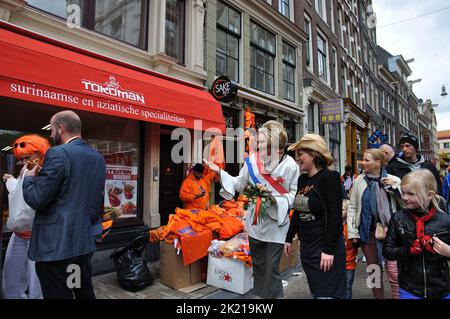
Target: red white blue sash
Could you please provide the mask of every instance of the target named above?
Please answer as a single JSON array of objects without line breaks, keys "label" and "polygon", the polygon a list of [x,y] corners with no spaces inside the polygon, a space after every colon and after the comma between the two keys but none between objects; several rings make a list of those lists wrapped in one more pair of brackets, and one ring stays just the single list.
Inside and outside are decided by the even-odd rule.
[{"label": "red white blue sash", "polygon": [[289,192],[281,185],[281,183],[274,179],[270,174],[265,171],[263,164],[260,158],[259,152],[253,154],[246,158],[246,162],[250,176],[254,184],[261,184],[266,186],[270,192],[274,193],[274,195],[283,195]]}]

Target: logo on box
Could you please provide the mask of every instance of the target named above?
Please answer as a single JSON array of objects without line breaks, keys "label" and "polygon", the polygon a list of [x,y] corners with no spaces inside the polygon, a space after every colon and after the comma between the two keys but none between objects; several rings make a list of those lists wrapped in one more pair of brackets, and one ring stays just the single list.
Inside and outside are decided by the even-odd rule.
[{"label": "logo on box", "polygon": [[216,268],[214,273],[218,275],[218,279],[227,282],[232,283],[233,280],[232,277],[229,272],[225,271],[226,270]]}]

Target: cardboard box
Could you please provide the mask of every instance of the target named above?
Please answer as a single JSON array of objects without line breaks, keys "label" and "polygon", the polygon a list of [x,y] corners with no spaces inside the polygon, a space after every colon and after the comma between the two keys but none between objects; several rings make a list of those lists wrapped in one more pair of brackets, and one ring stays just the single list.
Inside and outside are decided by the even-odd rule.
[{"label": "cardboard box", "polygon": [[295,237],[292,244],[291,249],[291,256],[287,257],[284,253],[284,251],[283,250],[282,256],[280,260],[280,264],[279,268],[281,273],[285,272],[285,271],[298,265],[299,261],[299,241],[297,237]]},{"label": "cardboard box", "polygon": [[201,260],[195,262],[187,266],[184,266],[181,252],[178,256],[174,247],[164,242],[160,242],[160,282],[175,289],[179,289],[193,285],[201,281]]},{"label": "cardboard box", "polygon": [[217,258],[210,255],[208,258],[208,267],[207,284],[213,286],[240,294],[244,294],[253,288],[253,272],[251,267],[246,267],[243,262],[227,258]]}]

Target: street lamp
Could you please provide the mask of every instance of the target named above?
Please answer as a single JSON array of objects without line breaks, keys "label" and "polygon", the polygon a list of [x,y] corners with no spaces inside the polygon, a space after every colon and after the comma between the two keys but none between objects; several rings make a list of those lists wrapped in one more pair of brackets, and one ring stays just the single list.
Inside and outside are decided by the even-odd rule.
[{"label": "street lamp", "polygon": [[444,84],[443,83],[441,90],[442,90],[441,95],[442,96],[446,96],[449,94],[446,92],[446,88]]}]

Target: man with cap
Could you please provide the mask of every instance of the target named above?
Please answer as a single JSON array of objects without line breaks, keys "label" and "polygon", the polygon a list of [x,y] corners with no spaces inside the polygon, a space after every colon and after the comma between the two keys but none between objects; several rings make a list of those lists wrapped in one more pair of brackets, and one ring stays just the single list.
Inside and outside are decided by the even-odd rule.
[{"label": "man with cap", "polygon": [[201,164],[195,164],[193,168],[183,182],[180,189],[179,196],[183,203],[185,209],[208,209],[209,207],[210,187],[211,183],[215,176],[215,174]]},{"label": "man with cap", "polygon": [[399,142],[400,147],[403,153],[401,156],[395,158],[395,161],[388,165],[387,170],[388,173],[396,176],[402,178],[408,173],[422,168],[427,169],[432,172],[435,177],[437,185],[439,195],[442,194],[442,184],[440,179],[438,170],[436,168],[430,161],[426,160],[422,155],[417,152],[419,145],[418,139],[413,135],[407,133],[402,135]]}]

